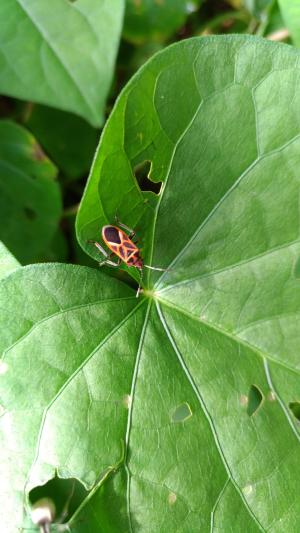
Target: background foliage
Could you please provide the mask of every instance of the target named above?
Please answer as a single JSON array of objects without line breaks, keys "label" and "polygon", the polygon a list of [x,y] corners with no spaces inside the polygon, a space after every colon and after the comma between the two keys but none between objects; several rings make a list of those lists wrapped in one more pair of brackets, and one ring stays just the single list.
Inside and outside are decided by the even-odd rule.
[{"label": "background foliage", "polygon": [[[3,459],[1,467],[1,527],[6,531],[35,530],[27,513],[28,503],[48,494],[55,498],[59,515],[66,506],[71,531],[140,532],[256,531],[298,531],[299,519],[297,497],[300,481],[297,471],[299,444],[299,256],[299,54],[296,48],[280,46],[276,41],[299,45],[298,3],[281,0],[169,0],[54,0],[1,0],[0,11],[0,226],[1,376],[0,399]],[[99,238],[101,225],[113,221],[116,213],[128,224],[137,228],[146,261],[171,270],[165,273],[146,272],[146,298],[135,299],[136,275],[124,266],[121,271],[97,268],[98,252],[87,240]],[[252,39],[248,35],[265,37],[269,40]]]}]

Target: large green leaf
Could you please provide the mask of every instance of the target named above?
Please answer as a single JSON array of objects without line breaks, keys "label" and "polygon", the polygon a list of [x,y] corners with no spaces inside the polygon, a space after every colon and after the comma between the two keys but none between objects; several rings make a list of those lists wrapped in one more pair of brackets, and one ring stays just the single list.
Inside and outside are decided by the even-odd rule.
[{"label": "large green leaf", "polygon": [[197,9],[197,5],[202,0],[159,0],[155,1],[151,0],[126,0],[126,7],[123,34],[128,40],[138,43],[140,43],[150,39],[157,40],[165,39],[173,33],[184,24],[189,13]]},{"label": "large green leaf", "polygon": [[[163,532],[197,533],[201,531],[296,533],[299,528],[298,492],[300,487],[299,455],[299,343],[300,287],[299,192],[300,135],[299,104],[299,53],[292,48],[253,38],[236,36],[195,39],[172,46],[152,59],[125,88],[106,126],[78,217],[77,230],[82,243],[98,236],[103,223],[113,220],[115,210],[127,225],[139,224],[146,259],[153,264],[170,267],[170,271],[145,277],[145,291],[138,300],[131,288],[91,268],[51,265],[21,268],[4,278],[0,284],[2,348],[2,448],[1,501],[5,512],[2,529],[14,533],[17,525],[28,526],[22,505],[25,492],[56,475],[79,478],[91,492],[70,524],[72,532],[106,533]],[[164,184],[159,195],[140,191],[131,169],[146,160],[152,161],[151,179]]]},{"label": "large green leaf", "polygon": [[124,0],[78,0],[73,3],[63,0],[1,0],[0,7],[0,92],[15,97],[42,103],[79,114],[95,125],[102,124],[105,102],[112,78],[114,65],[123,18]]},{"label": "large green leaf", "polygon": [[298,0],[278,0],[279,5],[284,19],[287,26],[291,34],[293,41],[296,46],[300,47],[300,4]]},{"label": "large green leaf", "polygon": [[0,126],[0,238],[22,263],[27,263],[34,260],[45,251],[56,231],[61,213],[61,195],[59,186],[55,179],[57,172],[55,167],[43,152],[33,136],[23,128],[9,121],[2,120]]}]

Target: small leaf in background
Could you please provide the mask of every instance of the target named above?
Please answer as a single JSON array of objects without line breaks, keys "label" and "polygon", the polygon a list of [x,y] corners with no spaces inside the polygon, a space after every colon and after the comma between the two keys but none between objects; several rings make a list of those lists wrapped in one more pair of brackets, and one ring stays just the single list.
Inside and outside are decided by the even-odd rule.
[{"label": "small leaf in background", "polygon": [[60,188],[55,179],[57,172],[56,168],[45,155],[32,135],[23,128],[9,121],[2,120],[0,124],[0,186],[1,190],[0,203],[0,238],[21,263],[27,263],[33,261],[46,250],[57,229],[62,210]]},{"label": "small leaf in background", "polygon": [[268,22],[265,35],[268,39],[275,40],[275,39],[280,40],[285,42],[289,37],[289,33],[283,20],[282,14],[277,2],[272,9]]},{"label": "small leaf in background", "polygon": [[0,279],[12,271],[21,266],[19,262],[17,260],[9,251],[4,244],[0,241]]},{"label": "small leaf in background", "polygon": [[51,241],[47,247],[40,256],[37,257],[36,262],[63,262],[69,260],[69,248],[67,239],[64,232],[59,227],[54,234]]},{"label": "small leaf in background", "polygon": [[246,9],[254,16],[258,18],[260,18],[261,14],[263,13],[265,9],[274,4],[274,0],[244,0],[243,3]]},{"label": "small leaf in background", "polygon": [[29,100],[72,112],[82,116],[92,124],[98,127],[103,121],[105,101],[112,81],[114,65],[119,42],[123,18],[124,0],[97,1],[89,0],[78,0],[72,3],[65,0],[51,0],[51,4],[44,0],[0,0],[0,78],[0,93]]},{"label": "small leaf in background", "polygon": [[136,43],[140,43],[150,39],[157,40],[163,40],[170,36],[184,24],[188,15],[197,9],[200,3],[200,0],[159,0],[155,1],[151,0],[126,0],[126,7],[123,34],[126,39]]},{"label": "small leaf in background", "polygon": [[28,119],[25,124],[31,131],[39,141],[42,147],[60,170],[68,179],[74,179],[79,178],[88,172],[91,165],[99,136],[99,131],[90,126],[87,122],[75,115],[44,106],[36,105],[33,108]]},{"label": "small leaf in background", "polygon": [[300,4],[298,0],[278,0],[278,3],[281,10],[282,16],[290,33],[292,37],[293,42],[295,46],[300,47]]}]

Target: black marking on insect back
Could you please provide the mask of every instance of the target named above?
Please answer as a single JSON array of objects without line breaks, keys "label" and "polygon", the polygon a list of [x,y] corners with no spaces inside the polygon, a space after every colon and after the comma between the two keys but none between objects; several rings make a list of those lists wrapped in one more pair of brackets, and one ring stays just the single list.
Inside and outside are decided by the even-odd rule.
[{"label": "black marking on insect back", "polygon": [[142,261],[139,250],[136,250],[136,251],[130,254],[127,260],[127,264],[130,265],[136,266],[137,268],[141,268],[142,266]]},{"label": "black marking on insect back", "polygon": [[136,247],[132,242],[128,241],[123,241],[123,246],[127,248],[129,250],[135,250],[136,248]]},{"label": "black marking on insect back", "polygon": [[127,263],[130,265],[134,265],[139,259],[140,261],[139,251],[137,250],[133,253],[129,253],[128,260],[127,258]]},{"label": "black marking on insect back", "polygon": [[120,244],[121,242],[117,228],[116,228],[113,226],[107,226],[103,228],[103,235],[105,239],[109,242],[117,244]]},{"label": "black marking on insect back", "polygon": [[126,251],[123,246],[120,246],[118,250],[118,251],[120,255],[123,259],[126,259],[127,256]]}]

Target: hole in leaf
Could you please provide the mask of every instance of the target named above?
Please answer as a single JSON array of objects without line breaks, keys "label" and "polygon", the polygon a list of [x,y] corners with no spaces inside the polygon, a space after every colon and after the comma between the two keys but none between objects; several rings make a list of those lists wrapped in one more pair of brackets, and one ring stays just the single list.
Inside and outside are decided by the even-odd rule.
[{"label": "hole in leaf", "polygon": [[179,405],[172,414],[171,419],[172,417],[172,422],[176,423],[183,422],[192,416],[192,412],[190,407],[188,403],[184,403],[180,405]]},{"label": "hole in leaf", "polygon": [[259,389],[256,385],[251,385],[248,397],[247,413],[249,416],[253,416],[256,413],[260,406],[263,400],[263,395]]},{"label": "hole in leaf", "polygon": [[24,207],[24,211],[26,216],[29,220],[34,220],[36,218],[36,214],[34,210],[33,209],[28,207]]},{"label": "hole in leaf", "polygon": [[49,502],[50,508],[52,503],[56,512],[52,523],[67,523],[82,502],[86,497],[88,493],[80,482],[74,478],[63,479],[56,476],[44,485],[36,487],[29,492],[29,499],[30,503],[33,508],[40,505],[40,501],[42,506]]},{"label": "hole in leaf", "polygon": [[149,174],[151,169],[151,161],[146,160],[134,167],[134,173],[139,186],[142,191],[151,191],[158,195],[161,190],[162,182],[157,182],[157,183],[153,181],[149,178]]},{"label": "hole in leaf", "polygon": [[300,402],[298,401],[294,401],[296,402],[291,402],[289,403],[289,407],[296,419],[300,421]]}]

